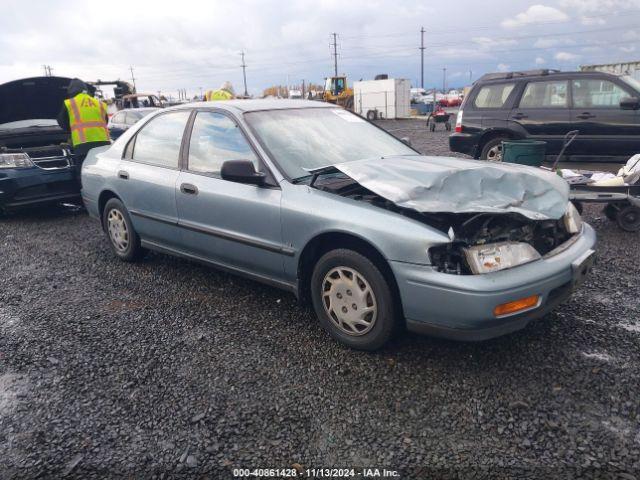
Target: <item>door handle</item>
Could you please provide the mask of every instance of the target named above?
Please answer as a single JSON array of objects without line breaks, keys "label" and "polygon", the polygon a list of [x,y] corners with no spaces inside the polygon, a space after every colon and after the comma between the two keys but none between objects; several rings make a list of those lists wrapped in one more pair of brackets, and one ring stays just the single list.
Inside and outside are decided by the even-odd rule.
[{"label": "door handle", "polygon": [[594,118],[595,116],[595,115],[588,112],[584,112],[576,116],[576,118],[581,119],[585,119]]},{"label": "door handle", "polygon": [[196,186],[191,184],[186,183],[182,183],[180,187],[180,191],[185,194],[197,195],[198,194],[198,190]]},{"label": "door handle", "polygon": [[129,179],[129,174],[127,171],[121,170],[119,171],[118,172],[118,177],[122,179]]},{"label": "door handle", "polygon": [[522,113],[517,113],[513,115],[512,118],[517,120],[525,118],[528,118],[528,116]]}]

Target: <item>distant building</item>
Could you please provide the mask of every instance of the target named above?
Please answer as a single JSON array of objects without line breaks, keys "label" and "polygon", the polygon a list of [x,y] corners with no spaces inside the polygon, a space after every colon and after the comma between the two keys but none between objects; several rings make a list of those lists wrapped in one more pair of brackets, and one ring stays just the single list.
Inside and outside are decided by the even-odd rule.
[{"label": "distant building", "polygon": [[636,79],[640,80],[640,61],[633,61],[629,62],[625,62],[606,64],[582,65],[580,67],[580,71],[594,71],[625,75],[629,75]]}]

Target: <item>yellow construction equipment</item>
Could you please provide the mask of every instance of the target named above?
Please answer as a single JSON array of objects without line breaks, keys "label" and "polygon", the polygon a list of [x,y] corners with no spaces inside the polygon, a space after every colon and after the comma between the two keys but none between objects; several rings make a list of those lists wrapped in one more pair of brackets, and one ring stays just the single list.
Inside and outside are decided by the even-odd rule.
[{"label": "yellow construction equipment", "polygon": [[326,78],[325,87],[323,95],[323,98],[325,102],[333,103],[341,106],[349,110],[353,110],[353,104],[354,98],[353,89],[349,88],[347,84],[347,80],[346,76],[334,76]]}]

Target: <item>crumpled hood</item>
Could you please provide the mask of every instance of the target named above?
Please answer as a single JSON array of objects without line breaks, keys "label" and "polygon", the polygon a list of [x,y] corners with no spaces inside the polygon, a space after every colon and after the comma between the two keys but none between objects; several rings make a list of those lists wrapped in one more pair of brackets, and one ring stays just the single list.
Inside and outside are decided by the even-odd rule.
[{"label": "crumpled hood", "polygon": [[514,164],[471,160],[449,157],[421,156],[396,156],[353,161],[334,166],[364,187],[399,206],[422,212],[475,213],[518,213],[535,220],[558,219],[564,215],[567,209],[569,189],[567,182],[554,173],[537,168]]}]

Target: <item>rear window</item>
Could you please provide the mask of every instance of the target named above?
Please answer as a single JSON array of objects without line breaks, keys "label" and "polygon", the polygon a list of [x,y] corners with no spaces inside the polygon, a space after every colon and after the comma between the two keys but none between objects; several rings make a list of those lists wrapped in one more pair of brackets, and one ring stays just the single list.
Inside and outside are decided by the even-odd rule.
[{"label": "rear window", "polygon": [[495,84],[482,86],[474,101],[474,106],[477,108],[502,108],[505,104],[516,83],[503,83],[501,84]]}]

